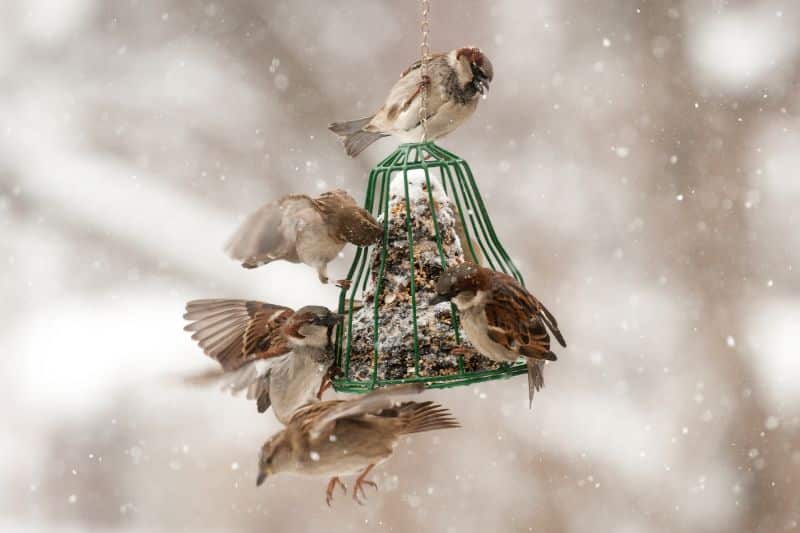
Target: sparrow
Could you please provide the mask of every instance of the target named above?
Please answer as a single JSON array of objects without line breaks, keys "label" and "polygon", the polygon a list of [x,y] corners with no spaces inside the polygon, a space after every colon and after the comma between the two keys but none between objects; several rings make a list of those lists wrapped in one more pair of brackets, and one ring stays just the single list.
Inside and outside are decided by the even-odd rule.
[{"label": "sparrow", "polygon": [[433,140],[445,136],[461,125],[476,109],[479,97],[487,93],[493,77],[493,68],[491,62],[477,47],[463,47],[444,53],[435,53],[428,57],[427,74],[424,80],[421,73],[421,60],[417,61],[404,71],[390,91],[385,103],[374,115],[358,120],[330,124],[329,129],[343,138],[347,154],[353,158],[381,137],[393,135],[403,142],[421,142],[424,134],[420,119],[421,93],[427,90],[427,140]]},{"label": "sparrow", "polygon": [[286,472],[308,475],[331,476],[326,489],[326,503],[330,506],[334,490],[338,484],[346,494],[346,487],[338,477],[358,473],[352,492],[353,499],[360,504],[365,496],[364,485],[377,489],[377,484],[365,478],[373,468],[390,457],[401,436],[420,432],[461,427],[446,408],[432,402],[398,401],[397,396],[420,393],[425,387],[420,383],[401,385],[375,390],[356,399],[324,401],[306,406],[297,411],[285,429],[268,439],[260,451],[257,485],[261,485],[268,476]]},{"label": "sparrow", "polygon": [[511,276],[471,263],[466,262],[449,268],[442,273],[436,284],[436,296],[429,302],[432,306],[445,301],[453,302],[458,310],[459,320],[465,335],[480,353],[495,361],[504,362],[513,362],[521,356],[527,359],[529,395],[529,408],[532,404],[533,394],[544,386],[543,375],[544,360],[553,361],[558,359],[550,349],[549,330],[563,348],[566,344],[555,319],[544,305]]},{"label": "sparrow", "polygon": [[300,194],[286,196],[277,201],[265,205],[247,218],[226,245],[226,251],[232,258],[241,261],[244,268],[254,268],[276,260],[284,260],[294,263],[303,263],[316,269],[321,283],[328,283],[327,266],[342,250],[347,242],[360,246],[366,246],[378,242],[383,234],[383,228],[368,211],[358,206],[353,198],[345,190],[337,189],[323,194],[316,198]]},{"label": "sparrow", "polygon": [[277,419],[286,425],[297,408],[321,398],[334,358],[331,342],[331,333],[334,326],[342,321],[342,316],[320,306],[305,306],[294,312],[291,308],[251,300],[207,299],[187,302],[184,318],[191,321],[184,329],[193,333],[192,338],[197,341],[206,354],[220,363],[222,370],[218,376],[224,390],[235,393],[246,390],[248,399],[256,399],[258,412],[265,412],[271,405]]}]

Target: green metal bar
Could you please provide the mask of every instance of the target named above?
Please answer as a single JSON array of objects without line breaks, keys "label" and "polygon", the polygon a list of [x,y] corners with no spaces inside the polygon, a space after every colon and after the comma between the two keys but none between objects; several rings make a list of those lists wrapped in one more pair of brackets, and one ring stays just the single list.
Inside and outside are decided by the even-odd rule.
[{"label": "green metal bar", "polygon": [[[426,184],[428,191],[428,197],[434,228],[436,242],[439,253],[442,268],[446,270],[448,266],[443,247],[442,240],[439,230],[438,216],[432,191],[433,188],[431,183],[430,176],[427,166],[424,166]],[[460,344],[460,338],[457,315],[455,311],[455,306],[451,303],[451,310],[452,324],[455,334],[456,342]],[[463,357],[459,356],[459,368],[463,374]]]},{"label": "green metal bar", "polygon": [[[458,166],[454,166],[455,173],[460,195],[464,203],[466,216],[467,216],[473,229],[474,238],[483,253],[484,258],[487,262],[490,268],[496,269],[493,259],[495,258],[494,253],[489,253],[488,246],[488,242],[485,238],[481,238],[481,234],[478,229],[480,225],[480,220],[476,217],[476,213],[466,192],[464,178]],[[464,223],[465,238],[468,232],[467,225]],[[477,256],[473,254],[473,258],[477,264]],[[470,249],[474,252],[474,248]]]},{"label": "green metal bar", "polygon": [[437,246],[442,266],[445,270],[447,267],[447,263],[442,243],[442,239],[439,230],[437,211],[432,191],[433,188],[431,183],[429,171],[427,166],[423,166],[423,167],[428,195],[428,199],[434,228],[434,232]]},{"label": "green metal bar", "polygon": [[[477,263],[477,257],[469,233],[469,229],[464,215],[464,211],[461,206],[461,202],[460,202],[452,175],[448,167],[443,167],[444,172],[446,173],[447,177],[451,184],[451,196],[455,202],[457,207],[457,213],[461,221],[462,227],[464,229],[466,244],[472,257],[473,262]],[[464,248],[464,243],[461,243],[464,254],[466,257],[466,251]]]},{"label": "green metal bar", "polygon": [[393,152],[378,164],[376,168],[389,168],[393,166],[395,162],[402,154],[401,150],[398,149]]},{"label": "green metal bar", "polygon": [[[346,348],[343,342],[344,330],[344,325],[337,325],[335,357],[338,364],[343,368],[345,379],[350,379],[350,361],[352,349],[352,323],[357,292],[362,276],[364,280],[362,287],[363,293],[369,280],[372,265],[370,261],[366,275],[364,275],[364,268],[370,256],[367,248],[359,247],[346,279],[353,279],[353,273],[358,267],[357,276],[353,284],[348,307],[347,338]],[[370,173],[367,190],[367,195],[364,208],[373,213],[375,191],[378,181],[381,180],[381,200],[384,194],[388,194],[388,190],[385,186],[385,175],[389,172],[385,169],[392,167],[393,163],[404,156],[401,151],[397,150],[386,158],[375,168]],[[339,312],[344,313],[346,289],[343,289],[340,295]],[[388,222],[384,227],[384,240],[387,236]],[[339,390],[340,380],[336,380],[334,384],[336,389]],[[388,216],[384,215],[384,219],[388,221]],[[379,209],[383,206],[383,202],[381,202]],[[342,360],[344,350],[344,362]]]},{"label": "green metal bar", "polygon": [[374,388],[377,380],[379,349],[380,345],[379,340],[379,305],[385,272],[386,258],[388,249],[389,217],[389,209],[388,204],[389,196],[388,191],[391,172],[387,170],[384,174],[382,182],[382,195],[383,204],[382,208],[384,228],[384,243],[381,249],[381,254],[379,270],[375,285],[375,290],[373,298],[373,340],[374,350],[371,388]]},{"label": "green metal bar", "polygon": [[[499,260],[499,255],[491,248],[489,239],[485,228],[481,219],[477,214],[477,210],[470,195],[468,193],[466,181],[461,169],[458,165],[454,165],[454,169],[458,179],[458,184],[468,210],[468,214],[474,230],[476,239],[490,267],[495,270],[498,270],[491,258],[496,259],[504,273],[505,270]],[[477,233],[480,226],[481,234]]]},{"label": "green metal bar", "polygon": [[364,393],[374,388],[407,383],[425,383],[427,388],[448,388],[493,380],[509,378],[527,373],[527,367],[525,362],[519,361],[504,369],[500,368],[493,370],[478,371],[465,374],[455,374],[440,376],[425,376],[386,380],[379,380],[374,385],[369,382],[354,382],[340,383],[336,390],[343,392]]},{"label": "green metal bar", "polygon": [[[459,157],[437,146],[436,148],[442,155],[446,159],[450,162],[456,174],[460,192],[466,208],[466,213],[469,218],[474,234],[476,240],[490,268],[496,270],[495,259],[500,265],[500,258],[493,248],[489,254],[489,239],[481,220],[477,215],[477,210],[472,198],[468,193],[468,184],[462,171],[459,165],[463,160]],[[469,229],[464,218],[459,202],[456,202],[462,215],[462,224],[467,240],[471,243],[471,239],[469,239]],[[478,263],[477,256],[474,252],[474,248],[470,246],[474,263]],[[480,226],[481,232],[477,231]],[[505,270],[501,264],[501,269]],[[482,232],[483,238],[480,237]]]},{"label": "green metal bar", "polygon": [[[485,257],[487,262],[492,269],[496,269],[493,259],[499,260],[494,251],[490,254],[487,249],[488,244],[488,239],[485,235],[485,231],[481,223],[480,218],[476,217],[476,211],[472,205],[471,198],[466,192],[467,184],[459,165],[463,161],[458,157],[437,146],[436,148],[440,153],[444,159],[448,161],[455,171],[459,187],[461,194],[474,234],[476,240]],[[468,242],[473,262],[478,263],[477,257],[469,235],[469,228],[464,217],[465,212],[461,207],[456,190],[454,185],[453,190],[453,196],[459,208],[459,213],[461,218],[465,236]],[[482,240],[476,225],[476,219],[484,233],[484,237]],[[448,166],[445,168],[450,176],[451,176]]]},{"label": "green metal bar", "polygon": [[[423,168],[425,172],[426,184],[428,189],[429,203],[431,210],[435,233],[436,241],[443,269],[447,269],[447,262],[444,254],[434,199],[432,193],[433,188],[430,181],[429,168],[438,168],[440,173],[440,182],[444,189],[446,195],[447,193],[446,179],[444,177],[444,172],[449,172],[447,166],[442,163],[437,163],[429,166],[423,157]],[[459,321],[458,314],[455,305],[450,303],[451,319],[451,326],[454,332],[455,340],[457,344],[461,344]],[[464,365],[463,356],[458,356],[457,359],[459,374],[464,374]],[[434,151],[435,147],[432,143],[427,143],[426,146],[432,156],[441,159]],[[467,243],[474,258],[474,252],[471,248],[471,242],[467,237]],[[463,226],[463,218],[459,208],[459,216],[461,216]]]},{"label": "green metal bar", "polygon": [[[348,327],[347,345],[344,364],[342,366],[342,346],[343,324],[337,326],[337,343],[336,360],[343,371],[346,378],[350,377],[350,359],[352,343],[352,331],[353,309],[358,285],[361,277],[364,271],[364,266],[369,256],[368,247],[359,247],[356,252],[352,265],[346,279],[351,280],[355,269],[358,265],[356,282],[352,284],[349,303],[347,329]],[[375,187],[377,179],[382,171],[372,169],[369,176],[364,207],[371,212],[373,207]],[[342,289],[340,294],[339,309],[340,314],[344,312],[345,300],[347,289]],[[384,230],[384,240],[386,233]]]},{"label": "green metal bar", "polygon": [[412,322],[413,345],[415,374],[419,377],[420,360],[419,351],[417,322],[415,268],[413,226],[411,214],[409,194],[408,175],[408,170],[404,168],[403,172],[406,218],[406,223],[408,238],[408,242],[410,266],[410,292],[411,300]]}]

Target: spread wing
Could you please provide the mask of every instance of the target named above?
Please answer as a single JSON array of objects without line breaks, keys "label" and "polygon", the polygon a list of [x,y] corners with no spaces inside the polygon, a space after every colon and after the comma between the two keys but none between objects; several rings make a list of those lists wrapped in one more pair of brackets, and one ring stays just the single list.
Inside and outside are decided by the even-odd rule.
[{"label": "spread wing", "polygon": [[191,321],[184,329],[193,332],[192,338],[197,341],[206,354],[219,362],[226,372],[237,370],[254,361],[273,357],[290,352],[285,338],[279,329],[294,312],[289,308],[256,301],[223,299],[192,300],[187,304],[184,318]]},{"label": "spread wing", "polygon": [[[485,311],[488,324],[488,336],[495,342],[523,356],[541,359],[555,360],[556,356],[550,350],[550,340],[548,328],[562,346],[566,346],[555,319],[549,311],[531,294],[515,280],[506,274],[493,273],[491,302],[486,305]],[[519,320],[520,315],[528,316],[528,320]]]},{"label": "spread wing", "polygon": [[383,234],[383,228],[369,212],[358,206],[353,198],[344,190],[338,189],[322,195],[314,200],[315,205],[322,215],[334,235],[338,240],[351,243],[360,246],[365,246],[376,243]]},{"label": "spread wing", "polygon": [[236,231],[226,245],[225,250],[233,258],[240,261],[247,268],[253,268],[277,259],[285,259],[294,262],[298,261],[295,246],[297,230],[297,222],[305,210],[316,208],[311,198],[305,195],[291,195],[265,205],[249,216]]},{"label": "spread wing", "polygon": [[376,412],[394,407],[396,403],[395,397],[404,395],[417,394],[424,390],[424,383],[415,383],[394,386],[375,390],[358,398],[345,401],[323,402],[304,408],[301,427],[307,431],[312,440],[328,434],[334,429],[336,421],[343,418],[357,416]]}]

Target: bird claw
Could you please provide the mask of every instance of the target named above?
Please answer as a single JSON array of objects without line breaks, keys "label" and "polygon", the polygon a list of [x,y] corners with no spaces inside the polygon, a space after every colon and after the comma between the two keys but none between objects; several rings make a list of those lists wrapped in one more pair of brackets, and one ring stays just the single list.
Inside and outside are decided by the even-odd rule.
[{"label": "bird claw", "polygon": [[351,280],[347,279],[341,279],[343,280],[338,280],[335,285],[340,288],[346,290],[350,288],[352,283]]},{"label": "bird claw", "polygon": [[431,82],[430,76],[426,75],[425,75],[421,77],[421,81],[419,83],[419,87],[422,88],[427,88],[430,86]]},{"label": "bird claw", "polygon": [[[355,482],[352,493],[353,500],[357,502],[359,505],[363,505],[362,498],[366,501],[366,493],[364,489],[364,484],[373,487],[377,492],[378,488],[376,483],[365,478],[374,466],[375,465],[369,465],[358,477]],[[361,494],[361,498],[359,498],[359,491]]]},{"label": "bird claw", "polygon": [[330,508],[333,497],[333,493],[337,485],[341,486],[340,487],[345,495],[347,493],[347,489],[343,482],[337,477],[334,477],[329,480],[326,491],[326,503]]},{"label": "bird claw", "polygon": [[[366,493],[364,489],[364,485],[372,486],[377,492],[378,488],[376,483],[372,481],[368,480],[363,480],[355,485],[353,491],[353,498],[359,505],[363,505],[364,502],[367,498]],[[359,492],[361,496],[359,498]]]}]

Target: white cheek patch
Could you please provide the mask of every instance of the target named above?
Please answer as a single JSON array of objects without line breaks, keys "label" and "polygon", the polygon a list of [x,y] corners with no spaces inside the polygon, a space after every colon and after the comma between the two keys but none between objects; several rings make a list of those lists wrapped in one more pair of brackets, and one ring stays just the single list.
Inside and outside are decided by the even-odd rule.
[{"label": "white cheek patch", "polygon": [[327,327],[315,325],[306,325],[299,327],[298,332],[303,338],[293,337],[288,337],[294,346],[305,346],[322,347],[327,346],[328,342]]},{"label": "white cheek patch", "polygon": [[485,303],[486,295],[485,291],[478,291],[471,296],[462,293],[453,298],[453,302],[460,311],[466,310]]}]

